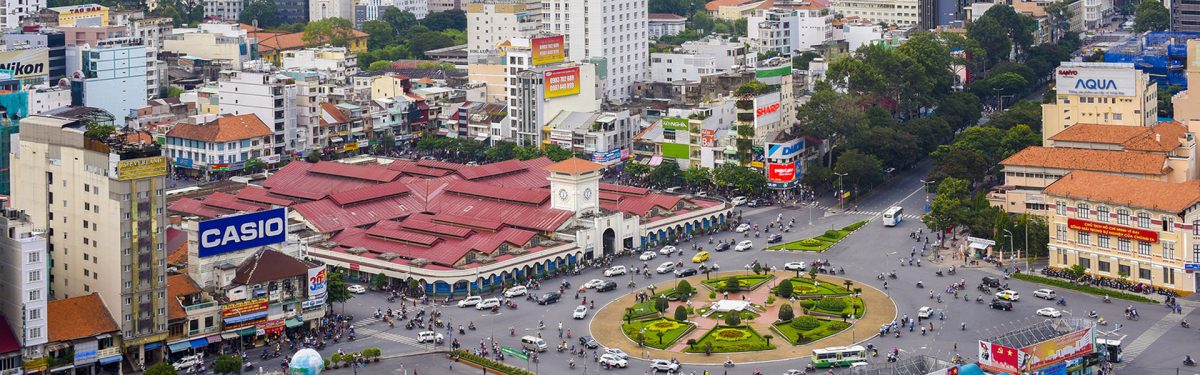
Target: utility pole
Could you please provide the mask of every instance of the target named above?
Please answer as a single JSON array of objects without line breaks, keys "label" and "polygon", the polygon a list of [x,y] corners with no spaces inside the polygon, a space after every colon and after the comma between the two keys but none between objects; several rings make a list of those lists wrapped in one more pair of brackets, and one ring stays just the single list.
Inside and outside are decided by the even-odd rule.
[{"label": "utility pole", "polygon": [[844,201],[843,197],[845,190],[843,179],[848,173],[842,173],[832,172],[839,177],[838,183],[839,187],[837,194],[837,198],[839,202],[839,210],[844,210]]}]

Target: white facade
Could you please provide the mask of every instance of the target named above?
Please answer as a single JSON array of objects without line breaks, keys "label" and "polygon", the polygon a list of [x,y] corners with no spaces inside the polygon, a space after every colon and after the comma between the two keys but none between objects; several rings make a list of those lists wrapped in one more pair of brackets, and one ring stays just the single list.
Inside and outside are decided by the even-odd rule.
[{"label": "white facade", "polygon": [[161,50],[168,51],[213,60],[219,62],[225,62],[233,66],[240,66],[251,59],[250,45],[258,42],[250,37],[247,31],[240,29],[236,23],[201,23],[197,29],[173,29],[171,34],[163,38]]},{"label": "white facade", "polygon": [[740,41],[730,41],[724,38],[714,37],[707,37],[699,40],[684,42],[680,48],[686,54],[711,57],[715,60],[715,67],[717,72],[723,72],[735,70],[741,67],[752,67],[757,65],[757,54],[749,49]]},{"label": "white facade", "polygon": [[128,117],[137,109],[145,106],[147,102],[147,94],[151,86],[157,91],[157,81],[148,81],[147,76],[148,68],[147,47],[140,45],[102,45],[94,49],[87,50],[87,46],[80,47],[82,60],[84,101],[84,105],[106,110],[113,115],[117,125],[123,125]]},{"label": "white facade", "polygon": [[242,114],[253,113],[275,132],[274,146],[276,154],[284,155],[286,151],[305,150],[298,142],[297,125],[297,86],[288,78],[265,72],[239,71],[222,71],[219,87],[220,114]]},{"label": "white facade", "polygon": [[27,91],[28,99],[28,107],[29,115],[41,114],[51,110],[68,106],[71,104],[71,91],[69,87],[60,87],[58,86],[50,87],[42,85]]},{"label": "white facade", "polygon": [[427,5],[426,5],[429,12],[442,12],[452,10],[461,10],[467,6],[468,0],[426,0]]},{"label": "white facade", "polygon": [[4,11],[0,13],[0,30],[9,30],[19,28],[23,19],[35,17],[40,10],[47,8],[47,4],[46,0],[3,0],[0,6]]},{"label": "white facade", "polygon": [[717,73],[716,60],[713,56],[703,56],[691,54],[665,53],[651,53],[651,81],[658,82],[691,81],[699,81],[701,76]]},{"label": "white facade", "polygon": [[1,211],[0,222],[0,312],[16,335],[20,344],[25,347],[34,347],[44,344],[48,341],[47,321],[47,307],[49,283],[47,240],[42,229],[35,226],[24,212],[7,208]]},{"label": "white facade", "polygon": [[355,19],[354,14],[354,0],[310,0],[309,5],[309,22],[317,21],[328,18],[341,18],[352,21]]},{"label": "white facade", "polygon": [[683,32],[686,28],[686,17],[679,16],[674,14],[653,14],[648,20],[648,31],[651,38],[658,38],[664,36],[676,35]]},{"label": "white facade", "polygon": [[829,8],[838,14],[848,17],[856,16],[877,23],[894,24],[901,27],[914,26],[918,24],[920,19],[919,12],[919,0],[832,0],[829,4]]},{"label": "white facade", "polygon": [[754,16],[747,17],[748,37],[757,52],[764,53],[774,50],[783,56],[789,56],[796,51],[806,51],[833,39],[832,13],[824,9],[812,9],[790,10],[772,8],[758,11]]},{"label": "white facade", "polygon": [[486,56],[494,54],[500,44],[511,39],[527,39],[533,37],[541,28],[542,16],[540,2],[515,1],[499,1],[468,3],[466,12],[467,24],[468,52],[469,56]]},{"label": "white facade", "polygon": [[516,103],[510,106],[509,117],[516,134],[514,138],[519,144],[526,145],[534,144],[541,145],[546,139],[543,127],[555,115],[564,110],[587,112],[600,110],[601,98],[596,86],[595,66],[588,64],[579,64],[579,79],[576,83],[580,89],[579,94],[549,98],[545,97],[544,71],[568,68],[572,65],[566,65],[550,68],[536,68],[519,72],[515,79],[515,93],[509,103]]},{"label": "white facade", "polygon": [[[191,168],[203,170],[207,170],[209,165],[242,162],[258,158],[265,159],[273,154],[270,136],[260,137],[250,137],[243,139],[224,141],[215,141],[203,139],[193,139],[181,135],[181,132],[169,132],[166,136],[166,142],[164,146],[164,154],[171,160],[190,159]],[[199,123],[209,122],[205,126],[224,126],[212,115],[201,115],[193,117],[191,121]],[[195,126],[197,125],[183,124],[180,126]]]},{"label": "white facade", "polygon": [[566,39],[567,57],[568,61],[582,61],[589,58],[602,58],[606,60],[607,69],[603,96],[610,101],[619,101],[629,98],[633,83],[644,79],[648,71],[647,1],[643,0],[547,0],[542,4],[543,22],[543,31],[554,34],[564,34]]},{"label": "white facade", "polygon": [[355,54],[342,47],[324,47],[320,48],[310,48],[299,50],[282,51],[282,68],[288,69],[313,70],[318,72],[322,77],[343,83],[347,81],[348,77],[358,73],[357,59]]},{"label": "white facade", "polygon": [[880,25],[863,22],[864,23],[844,23],[840,30],[843,38],[847,43],[849,51],[855,51],[863,45],[875,42],[882,39],[884,34],[884,30]]},{"label": "white facade", "polygon": [[244,8],[246,0],[203,0],[204,14],[205,18],[215,18],[225,20],[237,20]]}]

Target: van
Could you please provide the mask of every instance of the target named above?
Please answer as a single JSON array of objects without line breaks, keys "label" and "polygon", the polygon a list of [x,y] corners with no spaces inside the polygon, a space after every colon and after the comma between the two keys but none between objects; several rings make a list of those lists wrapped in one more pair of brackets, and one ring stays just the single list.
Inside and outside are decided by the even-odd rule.
[{"label": "van", "polygon": [[533,336],[523,336],[521,339],[521,344],[524,349],[540,352],[544,352],[547,350],[547,346],[544,340],[540,338]]},{"label": "van", "polygon": [[986,286],[999,288],[1001,284],[999,279],[995,277],[991,276],[986,276],[982,278],[982,284]]},{"label": "van", "polygon": [[664,190],[666,193],[673,194],[677,194],[682,188],[679,186],[673,186],[675,187],[670,187]]}]

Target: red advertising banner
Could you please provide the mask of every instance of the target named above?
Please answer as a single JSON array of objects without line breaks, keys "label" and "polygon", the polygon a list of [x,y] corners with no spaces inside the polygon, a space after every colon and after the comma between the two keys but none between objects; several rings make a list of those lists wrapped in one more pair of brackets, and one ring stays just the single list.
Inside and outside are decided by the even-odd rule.
[{"label": "red advertising banner", "polygon": [[1024,354],[1019,350],[1001,345],[980,340],[978,351],[978,365],[985,370],[992,372],[1017,374],[1022,366],[1021,358]]},{"label": "red advertising banner", "polygon": [[781,164],[779,163],[767,163],[767,177],[769,182],[792,182],[795,178],[796,169],[794,163]]},{"label": "red advertising banner", "polygon": [[270,320],[257,323],[255,326],[258,332],[258,335],[263,335],[276,334],[282,332],[285,328],[285,321],[281,319],[276,320]]},{"label": "red advertising banner", "polygon": [[715,147],[715,130],[709,129],[704,129],[701,131],[702,139],[702,146],[707,147]]},{"label": "red advertising banner", "polygon": [[561,62],[565,60],[565,37],[562,35],[531,39],[532,63],[535,67],[548,64]]},{"label": "red advertising banner", "polygon": [[1073,230],[1083,231],[1088,232],[1107,235],[1115,237],[1147,242],[1154,243],[1159,242],[1158,233],[1155,231],[1095,222],[1076,219],[1068,219],[1068,227]]},{"label": "red advertising banner", "polygon": [[225,318],[268,310],[268,298],[259,298],[235,302],[225,305],[222,309],[222,317]]},{"label": "red advertising banner", "polygon": [[1092,328],[1086,328],[1081,330],[1048,340],[1020,349],[1026,355],[1028,364],[1024,371],[1033,371],[1072,359],[1088,355],[1094,352]]}]

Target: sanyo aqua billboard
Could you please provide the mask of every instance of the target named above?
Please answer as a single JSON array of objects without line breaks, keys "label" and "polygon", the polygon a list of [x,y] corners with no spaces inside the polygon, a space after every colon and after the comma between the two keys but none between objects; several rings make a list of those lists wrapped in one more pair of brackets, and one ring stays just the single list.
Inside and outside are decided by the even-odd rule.
[{"label": "sanyo aqua billboard", "polygon": [[278,208],[269,210],[226,217],[200,222],[198,234],[198,256],[204,257],[222,254],[240,250],[285,242],[287,234],[287,208]]},{"label": "sanyo aqua billboard", "polygon": [[1125,96],[1136,96],[1136,77],[1137,73],[1132,64],[1116,63],[1065,63],[1055,70],[1056,84],[1055,88],[1058,94],[1085,95]]}]

